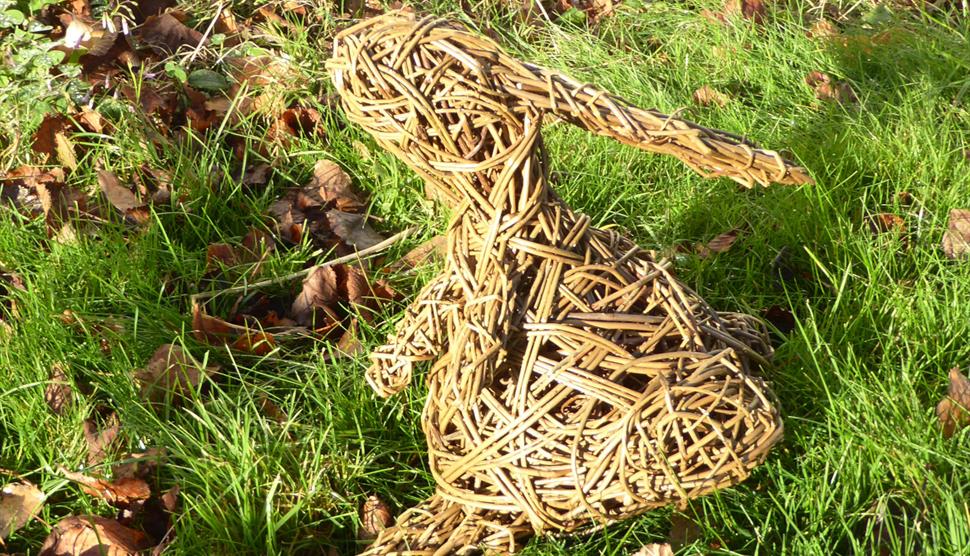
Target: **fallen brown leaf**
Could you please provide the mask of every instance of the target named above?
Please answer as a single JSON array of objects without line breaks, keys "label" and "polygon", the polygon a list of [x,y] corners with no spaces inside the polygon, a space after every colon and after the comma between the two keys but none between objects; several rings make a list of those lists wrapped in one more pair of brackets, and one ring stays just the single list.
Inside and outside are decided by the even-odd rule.
[{"label": "fallen brown leaf", "polygon": [[906,233],[906,224],[902,217],[889,213],[880,213],[868,217],[867,222],[871,232],[877,234],[891,232]]},{"label": "fallen brown leaf", "polygon": [[829,38],[837,36],[840,32],[838,27],[833,23],[830,20],[822,18],[814,23],[807,33],[808,37],[813,38]]},{"label": "fallen brown leaf", "polygon": [[726,106],[730,99],[727,95],[709,86],[705,85],[693,92],[693,98],[695,103],[702,106],[706,106],[715,105],[721,107]]},{"label": "fallen brown leaf", "polygon": [[70,516],[60,521],[53,529],[40,549],[39,556],[135,556],[139,551],[149,548],[150,544],[144,533],[128,528],[113,520],[97,516]]},{"label": "fallen brown leaf", "polygon": [[753,22],[759,24],[763,23],[766,13],[766,6],[762,0],[727,0],[723,9],[724,16],[732,17],[736,17],[740,16]]},{"label": "fallen brown leaf", "polygon": [[447,250],[447,239],[442,235],[438,235],[417,246],[406,254],[397,263],[391,264],[392,268],[415,268],[429,261],[434,258],[443,258]]},{"label": "fallen brown leaf", "polygon": [[385,238],[371,228],[367,223],[365,215],[345,212],[338,210],[331,210],[326,213],[326,218],[333,234],[349,246],[356,250],[361,251],[382,242]]},{"label": "fallen brown leaf", "polygon": [[198,341],[217,346],[228,345],[235,349],[265,356],[275,348],[276,342],[273,334],[260,330],[253,330],[246,326],[235,325],[213,316],[206,314],[200,305],[196,304],[193,307],[193,335]]},{"label": "fallen brown leaf", "polygon": [[970,380],[960,371],[959,367],[954,367],[949,372],[949,383],[947,395],[937,405],[936,412],[942,427],[944,438],[951,438],[956,432],[970,424]]},{"label": "fallen brown leaf", "polygon": [[158,467],[165,458],[166,454],[165,450],[161,448],[150,448],[144,452],[138,453],[131,453],[116,464],[112,466],[112,475],[115,480],[132,478],[147,479],[153,476]]},{"label": "fallen brown leaf", "polygon": [[739,236],[741,230],[735,229],[719,235],[705,245],[696,245],[695,248],[699,258],[706,258],[711,256],[716,253],[723,253],[729,251]]},{"label": "fallen brown leaf", "polygon": [[149,46],[166,53],[173,53],[183,46],[195,48],[203,41],[203,35],[198,31],[188,27],[170,13],[160,13],[162,14],[149,16],[138,30],[137,35],[140,40]]},{"label": "fallen brown leaf", "polygon": [[966,209],[950,209],[947,229],[944,233],[942,241],[942,248],[945,255],[951,259],[956,259],[967,256],[970,252],[970,210]]},{"label": "fallen brown leaf", "polygon": [[782,334],[786,335],[796,328],[796,324],[794,316],[789,309],[776,305],[772,305],[762,311],[762,317],[776,328]]},{"label": "fallen brown leaf", "polygon": [[681,513],[674,513],[670,519],[670,529],[667,536],[668,543],[672,550],[679,550],[684,547],[690,545],[703,538],[703,531],[698,523],[692,519]]},{"label": "fallen brown leaf", "polygon": [[70,381],[67,376],[63,365],[59,363],[52,364],[50,375],[50,381],[45,391],[45,400],[49,408],[55,415],[62,416],[71,406],[73,402],[73,389]]},{"label": "fallen brown leaf", "polygon": [[285,146],[289,144],[291,137],[308,136],[317,136],[322,137],[324,133],[321,114],[314,108],[296,107],[284,110],[276,121],[271,125],[266,134],[270,140],[277,141]]},{"label": "fallen brown leaf", "polygon": [[218,366],[211,365],[203,368],[192,356],[179,346],[171,344],[164,344],[156,350],[144,369],[135,372],[135,377],[140,386],[142,397],[154,404],[161,404],[170,398],[175,404],[182,398],[187,396],[201,385],[203,378],[210,376],[218,370]]},{"label": "fallen brown leaf", "polygon": [[77,161],[73,143],[68,136],[74,131],[73,125],[67,117],[61,114],[47,114],[34,134],[32,141],[32,150],[42,158],[41,162],[56,160],[63,166],[73,169],[77,167]]},{"label": "fallen brown leaf", "polygon": [[352,318],[350,323],[340,337],[336,345],[336,350],[341,354],[348,357],[354,357],[363,353],[366,349],[360,340],[359,335],[359,324],[357,318]]},{"label": "fallen brown leaf", "polygon": [[111,482],[79,473],[72,472],[62,467],[57,470],[67,479],[77,483],[81,486],[81,490],[90,496],[103,499],[112,505],[121,508],[129,507],[134,502],[146,500],[151,496],[151,488],[142,478],[128,477],[119,478]]},{"label": "fallen brown leaf", "polygon": [[332,203],[337,210],[348,212],[357,212],[363,209],[365,204],[354,191],[350,177],[334,162],[327,160],[320,160],[314,166],[312,178],[305,189],[315,191],[323,203]]},{"label": "fallen brown leaf", "polygon": [[340,321],[334,309],[341,297],[338,290],[338,276],[335,266],[318,267],[304,279],[301,291],[292,304],[291,313],[294,319],[302,325],[319,328],[323,322],[330,324]]},{"label": "fallen brown leaf", "polygon": [[27,482],[18,482],[5,485],[0,490],[0,540],[4,539],[30,522],[40,511],[47,496],[35,486]]},{"label": "fallen brown leaf", "polygon": [[147,208],[146,203],[139,199],[138,196],[127,187],[122,185],[117,177],[113,172],[102,170],[98,170],[98,181],[107,200],[118,210],[136,222],[141,223],[147,222]]},{"label": "fallen brown leaf", "polygon": [[371,540],[376,538],[380,532],[389,527],[393,524],[393,517],[389,508],[385,502],[375,495],[370,495],[362,506],[360,514],[361,522],[361,527],[359,531],[358,537],[363,540]]},{"label": "fallen brown leaf", "polygon": [[284,423],[287,419],[287,415],[278,405],[271,401],[266,394],[260,394],[258,400],[260,409],[263,415],[279,423]]},{"label": "fallen brown leaf", "polygon": [[99,464],[106,458],[109,451],[120,433],[120,421],[115,413],[112,413],[100,429],[93,419],[88,419],[83,422],[83,432],[86,442],[88,450],[87,462],[89,466]]},{"label": "fallen brown leaf", "polygon": [[806,84],[813,88],[816,97],[820,100],[841,103],[855,102],[857,98],[853,90],[849,84],[843,81],[835,80],[828,74],[820,71],[812,71],[806,76],[805,80]]}]

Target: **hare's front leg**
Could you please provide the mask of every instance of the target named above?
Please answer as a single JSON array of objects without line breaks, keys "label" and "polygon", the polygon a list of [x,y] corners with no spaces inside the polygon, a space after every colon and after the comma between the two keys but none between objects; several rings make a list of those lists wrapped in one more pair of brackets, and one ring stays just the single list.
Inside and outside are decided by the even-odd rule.
[{"label": "hare's front leg", "polygon": [[380,397],[389,397],[401,391],[411,383],[414,363],[435,359],[444,352],[447,339],[444,323],[448,312],[456,307],[448,273],[437,277],[422,290],[408,308],[387,343],[375,349],[370,356],[372,364],[365,374],[368,383]]}]

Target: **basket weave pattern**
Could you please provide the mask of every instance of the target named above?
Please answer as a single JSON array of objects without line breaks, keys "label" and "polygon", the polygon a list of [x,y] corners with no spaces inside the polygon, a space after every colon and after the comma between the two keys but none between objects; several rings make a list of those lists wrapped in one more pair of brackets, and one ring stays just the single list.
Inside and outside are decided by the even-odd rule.
[{"label": "basket weave pattern", "polygon": [[368,554],[450,554],[467,547],[484,546],[500,552],[515,552],[518,540],[535,533],[569,533],[624,519],[657,507],[690,499],[742,481],[781,437],[782,425],[773,396],[753,370],[772,354],[760,322],[743,314],[717,312],[672,275],[668,266],[615,232],[598,229],[563,203],[548,185],[548,162],[540,130],[545,113],[641,149],[675,156],[704,176],[725,176],[745,185],[808,182],[805,172],[770,151],[758,150],[737,137],[632,105],[598,88],[511,58],[491,41],[448,22],[390,14],[359,23],[337,35],[329,67],[347,116],[424,178],[455,214],[448,230],[445,270],[419,293],[387,344],[374,351],[366,379],[380,396],[391,396],[409,385],[416,362],[434,361],[427,377],[429,392],[422,420],[437,490],[432,498],[406,512],[369,547]]}]

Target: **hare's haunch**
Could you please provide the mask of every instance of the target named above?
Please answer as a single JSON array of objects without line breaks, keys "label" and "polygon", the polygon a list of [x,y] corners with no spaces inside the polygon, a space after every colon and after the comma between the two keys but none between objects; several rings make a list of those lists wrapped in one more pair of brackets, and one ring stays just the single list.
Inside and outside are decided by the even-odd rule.
[{"label": "hare's haunch", "polygon": [[432,498],[405,513],[378,538],[367,554],[448,554],[481,545],[502,552],[515,552],[516,541],[535,533],[572,532],[631,517],[652,508],[689,499],[742,481],[783,435],[775,398],[754,371],[771,353],[759,321],[746,315],[716,312],[672,275],[667,262],[657,261],[620,234],[591,227],[589,219],[570,210],[548,186],[548,162],[540,131],[545,113],[642,149],[672,155],[706,176],[724,176],[746,185],[809,182],[805,172],[770,151],[758,150],[736,137],[632,105],[598,88],[511,58],[492,42],[447,22],[391,14],[362,22],[336,36],[330,70],[348,117],[424,178],[455,213],[448,230],[445,270],[420,292],[387,344],[375,350],[366,378],[379,395],[390,396],[408,386],[416,361],[435,361],[427,377],[429,393],[422,420],[437,490]]}]

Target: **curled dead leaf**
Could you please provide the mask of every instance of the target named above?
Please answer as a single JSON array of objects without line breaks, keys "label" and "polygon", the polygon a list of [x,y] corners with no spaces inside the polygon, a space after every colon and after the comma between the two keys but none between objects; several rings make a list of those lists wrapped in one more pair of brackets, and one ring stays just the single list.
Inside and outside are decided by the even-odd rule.
[{"label": "curled dead leaf", "polygon": [[715,105],[719,107],[723,107],[726,106],[730,99],[727,95],[709,86],[705,85],[693,92],[693,99],[695,103],[701,106],[706,106]]},{"label": "curled dead leaf", "polygon": [[218,366],[212,365],[204,367],[179,345],[165,344],[157,349],[144,369],[135,372],[135,378],[139,384],[142,397],[154,404],[162,404],[169,398],[175,403],[187,396],[201,385],[203,378],[211,376],[218,370]]},{"label": "curled dead leaf", "polygon": [[265,356],[277,346],[273,334],[260,330],[253,330],[246,326],[235,325],[213,316],[207,314],[199,304],[193,304],[193,335],[198,341],[217,346],[227,345],[234,349]]},{"label": "curled dead leaf", "polygon": [[0,489],[0,540],[8,537],[13,533],[23,527],[40,512],[46,499],[46,495],[30,482],[18,482],[5,485]]},{"label": "curled dead leaf", "polygon": [[951,209],[949,215],[947,229],[944,233],[942,241],[942,248],[945,255],[951,259],[956,259],[964,257],[970,254],[970,210],[966,209]]},{"label": "curled dead leaf", "polygon": [[160,13],[162,14],[149,16],[137,31],[138,38],[147,45],[151,47],[166,53],[173,53],[183,46],[193,48],[197,47],[203,40],[203,35],[198,31],[187,26],[170,13]]},{"label": "curled dead leaf", "polygon": [[948,378],[949,382],[947,395],[937,404],[936,413],[942,427],[944,438],[950,438],[961,429],[970,425],[970,379],[960,371],[959,367],[954,367],[949,372]]},{"label": "curled dead leaf", "polygon": [[873,233],[883,233],[893,231],[905,231],[906,227],[905,222],[901,216],[889,213],[880,213],[872,216],[868,219],[869,227]]},{"label": "curled dead leaf", "polygon": [[723,253],[728,251],[736,241],[740,234],[740,230],[734,229],[719,235],[705,245],[696,245],[695,248],[699,258],[706,258],[711,256],[716,253]]},{"label": "curled dead leaf", "polygon": [[361,528],[358,535],[360,539],[365,540],[375,539],[379,533],[393,524],[393,517],[387,504],[376,495],[370,495],[362,506],[360,514],[361,522]]},{"label": "curled dead leaf", "polygon": [[828,19],[822,18],[814,23],[807,33],[808,37],[821,39],[834,37],[839,35],[840,31],[838,27]]},{"label": "curled dead leaf", "polygon": [[119,179],[113,172],[102,170],[98,170],[98,181],[105,196],[110,203],[118,210],[136,222],[141,223],[147,222],[148,215],[146,203],[139,199],[137,195],[129,188],[121,184]]},{"label": "curled dead leaf", "polygon": [[442,235],[437,235],[416,247],[403,256],[400,260],[392,264],[391,268],[397,270],[405,268],[415,268],[435,258],[443,258],[447,250],[447,239]]},{"label": "curled dead leaf", "polygon": [[334,235],[347,245],[358,251],[366,249],[384,241],[384,237],[372,229],[367,223],[365,215],[345,212],[338,210],[331,210],[326,212],[326,218],[330,228]]},{"label": "curled dead leaf", "polygon": [[830,101],[842,104],[843,103],[855,102],[857,98],[853,89],[847,82],[833,79],[829,74],[818,71],[812,71],[806,76],[805,80],[806,84],[814,90],[816,98],[825,101]]},{"label": "curled dead leaf", "polygon": [[365,205],[358,195],[354,192],[350,178],[338,164],[328,160],[320,160],[314,165],[312,179],[305,188],[316,193],[323,203],[332,203],[337,210],[348,212],[354,212],[362,210]]},{"label": "curled dead leaf", "polygon": [[117,438],[120,432],[120,421],[115,413],[112,413],[106,420],[103,426],[99,428],[94,419],[88,419],[83,422],[83,432],[88,450],[87,461],[88,465],[96,465],[104,461]]},{"label": "curled dead leaf", "polygon": [[340,300],[338,288],[338,276],[334,266],[315,268],[304,280],[301,291],[292,304],[291,313],[294,319],[300,324],[319,327],[322,322],[332,323],[340,320],[335,311],[335,306]]},{"label": "curled dead leaf", "polygon": [[56,363],[52,365],[50,376],[50,381],[45,390],[45,400],[49,408],[55,415],[62,416],[71,406],[73,402],[73,389],[62,364]]},{"label": "curled dead leaf", "polygon": [[134,556],[140,551],[151,547],[145,534],[122,525],[114,520],[96,516],[70,516],[60,521],[53,529],[40,549],[39,556]]},{"label": "curled dead leaf", "polygon": [[102,499],[114,506],[124,508],[135,502],[146,500],[151,496],[151,490],[149,486],[143,479],[134,477],[123,477],[110,482],[105,480],[70,471],[60,466],[58,470],[60,474],[69,480],[79,484],[82,491],[91,496]]}]

